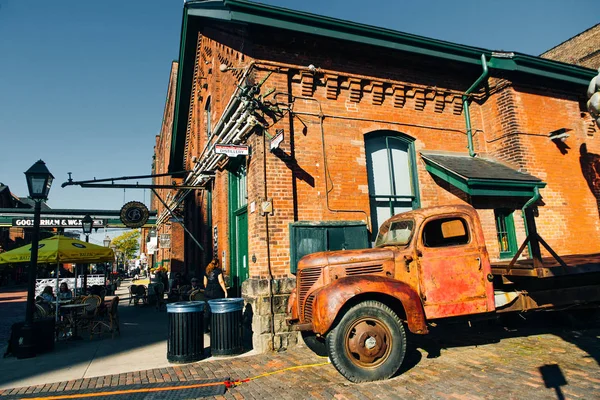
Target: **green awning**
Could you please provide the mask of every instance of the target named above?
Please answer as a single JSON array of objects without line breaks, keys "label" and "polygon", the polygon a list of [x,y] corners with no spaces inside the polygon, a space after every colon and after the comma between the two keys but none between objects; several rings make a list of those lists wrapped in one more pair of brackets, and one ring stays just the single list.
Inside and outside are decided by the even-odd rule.
[{"label": "green awning", "polygon": [[495,160],[476,157],[471,157],[467,154],[459,153],[439,153],[421,152],[421,156],[424,161],[428,172],[472,196],[510,196],[533,197],[535,187],[542,188],[546,186],[545,182],[535,176],[517,170]]}]

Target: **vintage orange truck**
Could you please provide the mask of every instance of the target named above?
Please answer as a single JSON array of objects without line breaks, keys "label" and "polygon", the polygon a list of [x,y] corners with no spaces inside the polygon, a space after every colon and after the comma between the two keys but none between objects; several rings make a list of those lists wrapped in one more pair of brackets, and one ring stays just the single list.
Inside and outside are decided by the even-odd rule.
[{"label": "vintage orange truck", "polygon": [[491,264],[485,244],[484,236],[476,210],[466,204],[419,209],[394,216],[381,226],[373,249],[322,252],[305,256],[298,263],[297,282],[288,304],[288,324],[301,332],[307,346],[320,355],[328,355],[335,368],[350,381],[357,382],[387,379],[398,371],[403,361],[407,343],[406,329],[415,334],[427,334],[430,323],[446,318],[465,316],[469,318],[493,316],[499,313],[582,307],[597,307],[600,302],[600,259],[581,255],[561,257],[552,252],[556,259],[524,260]]}]

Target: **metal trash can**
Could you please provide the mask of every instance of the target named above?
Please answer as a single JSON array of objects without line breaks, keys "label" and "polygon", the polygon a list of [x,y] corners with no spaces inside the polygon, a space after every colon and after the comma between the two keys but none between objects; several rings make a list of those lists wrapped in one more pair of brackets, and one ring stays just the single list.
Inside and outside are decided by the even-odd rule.
[{"label": "metal trash can", "polygon": [[196,301],[186,301],[167,304],[167,312],[169,316],[169,331],[167,355],[167,361],[174,363],[185,363],[198,361],[203,357],[204,343],[203,325],[204,307],[204,302]]},{"label": "metal trash can", "polygon": [[243,298],[224,298],[222,299],[208,300],[208,304],[211,312],[211,321],[210,340],[211,354],[214,356],[239,354],[243,352],[242,339],[242,311],[244,304]]}]

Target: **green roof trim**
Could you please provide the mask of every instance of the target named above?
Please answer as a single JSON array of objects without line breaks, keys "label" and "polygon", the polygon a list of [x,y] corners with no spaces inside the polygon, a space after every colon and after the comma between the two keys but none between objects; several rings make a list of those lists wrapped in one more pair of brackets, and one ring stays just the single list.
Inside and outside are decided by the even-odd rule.
[{"label": "green roof trim", "polygon": [[435,176],[452,185],[471,196],[494,196],[505,197],[509,196],[516,197],[533,197],[535,187],[542,188],[546,186],[546,183],[535,178],[531,180],[503,179],[495,178],[469,178],[461,175],[450,169],[444,165],[436,163],[425,157],[421,157],[425,162],[426,170]]},{"label": "green roof trim", "polygon": [[242,0],[217,0],[211,1],[191,0],[184,3],[182,27],[180,43],[179,64],[169,171],[173,172],[183,170],[183,155],[194,66],[196,43],[196,33],[201,30],[202,22],[207,21],[237,23],[272,27],[374,46],[472,65],[481,65],[480,55],[485,53],[490,70],[512,71],[532,75],[587,87],[588,83],[597,74],[594,70],[519,53],[496,53],[487,49],[458,44],[373,26]]}]

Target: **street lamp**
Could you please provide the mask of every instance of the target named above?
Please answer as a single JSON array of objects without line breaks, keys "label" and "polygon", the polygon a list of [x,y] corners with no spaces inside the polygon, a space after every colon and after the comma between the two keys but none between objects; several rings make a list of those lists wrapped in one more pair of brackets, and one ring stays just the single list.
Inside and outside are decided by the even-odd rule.
[{"label": "street lamp", "polygon": [[[82,230],[86,237],[86,242],[89,242],[89,236],[92,231],[94,222],[90,215],[86,214],[82,220]],[[82,286],[84,295],[87,293],[87,275],[89,264],[86,264],[84,268],[83,284]]]},{"label": "street lamp", "polygon": [[111,243],[111,240],[109,236],[107,234],[103,241],[104,248],[105,247],[109,247]]},{"label": "street lamp", "polygon": [[[113,251],[113,253],[115,256],[115,261],[117,265],[117,269],[118,268],[118,264],[119,256],[117,249],[117,247],[114,243],[110,245],[110,247]],[[113,267],[113,263],[110,263],[110,271],[111,275],[109,276],[112,276]],[[107,271],[107,269],[105,269],[105,274]],[[105,276],[105,280],[106,282],[106,278]]]},{"label": "street lamp", "polygon": [[34,202],[34,221],[31,248],[31,255],[28,276],[28,289],[25,322],[19,340],[19,358],[29,358],[35,356],[35,351],[33,331],[33,317],[35,305],[34,299],[37,270],[37,266],[40,224],[41,203],[47,200],[49,191],[54,178],[47,168],[44,162],[40,159],[25,172],[29,194],[29,196]]},{"label": "street lamp", "polygon": [[89,242],[89,236],[91,233],[93,228],[93,224],[94,222],[90,215],[86,214],[84,218],[82,220],[82,228],[83,232],[86,236],[86,242]]}]

